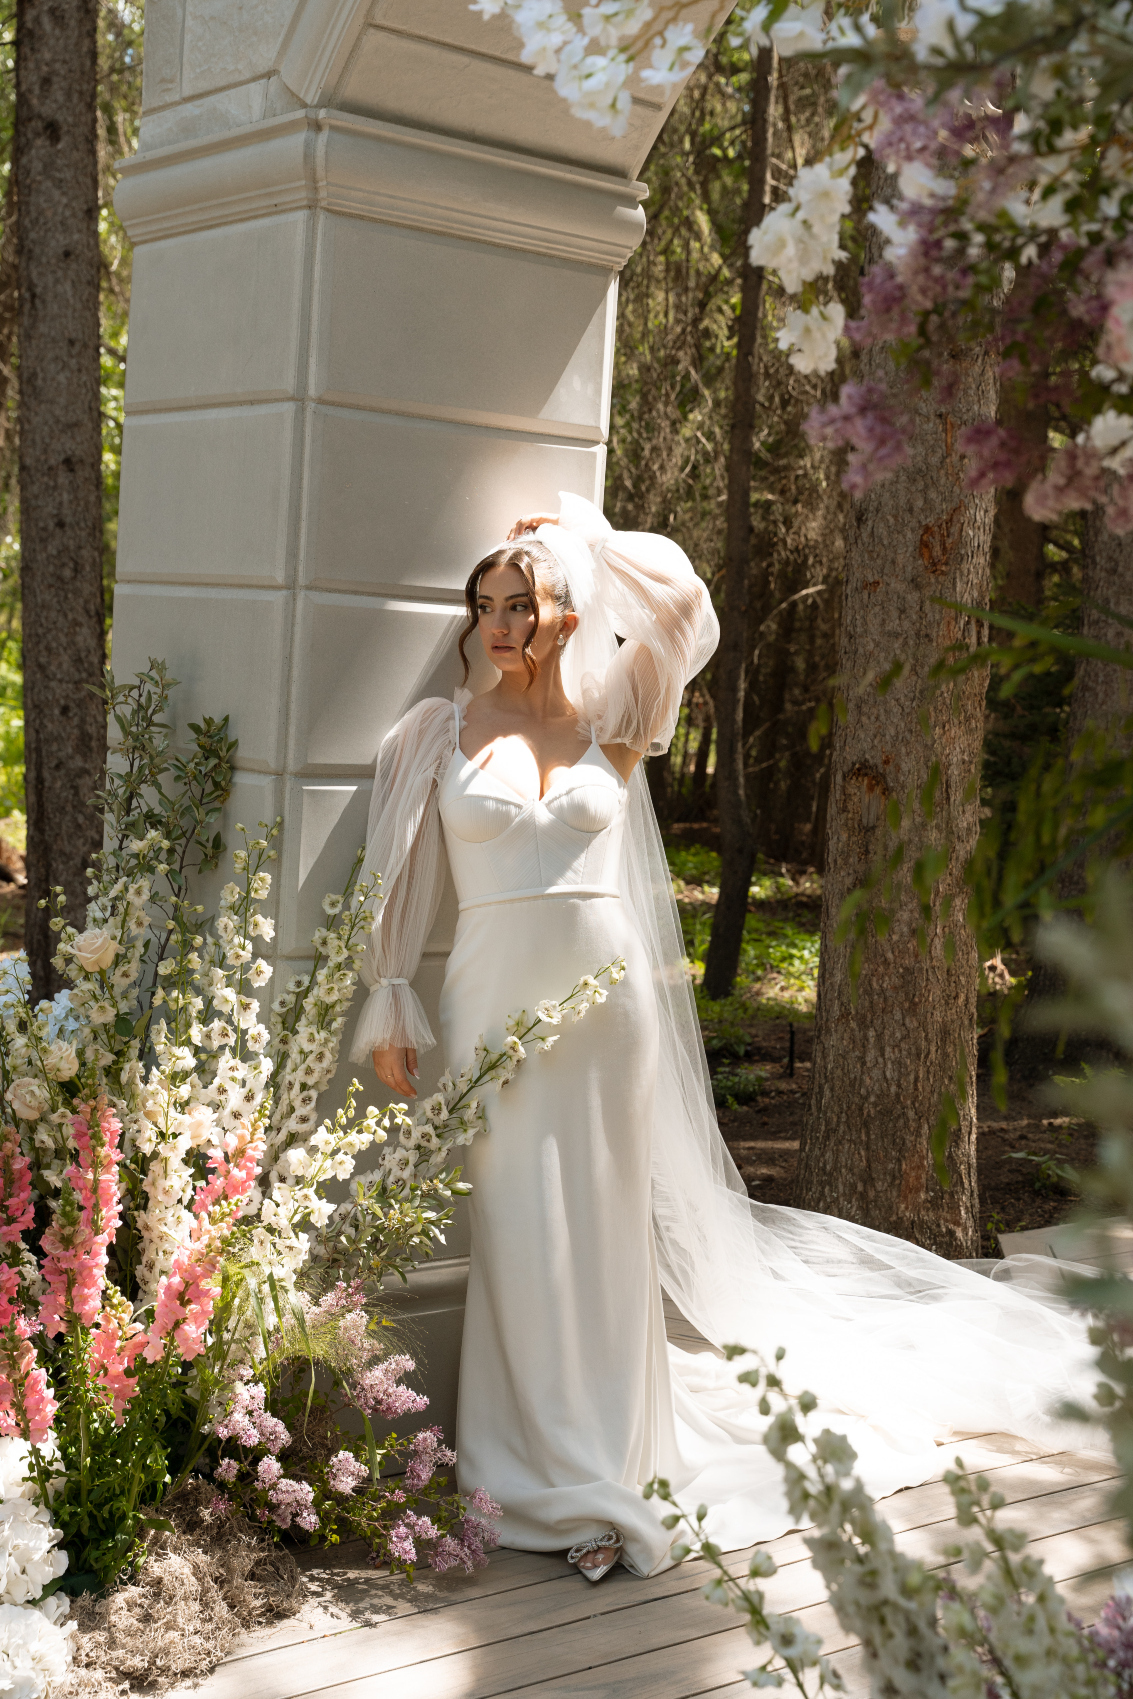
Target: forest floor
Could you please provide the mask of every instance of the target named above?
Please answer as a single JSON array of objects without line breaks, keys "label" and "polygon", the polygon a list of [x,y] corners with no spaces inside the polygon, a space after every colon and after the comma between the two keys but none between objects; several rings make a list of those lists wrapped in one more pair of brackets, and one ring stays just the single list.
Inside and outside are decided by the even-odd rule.
[{"label": "forest floor", "polygon": [[[716,1004],[696,993],[721,1129],[751,1196],[767,1203],[791,1204],[810,1079],[821,906],[821,880],[813,869],[760,864],[754,877],[735,996]],[[985,1069],[978,1077],[977,1160],[983,1257],[999,1257],[998,1233],[1046,1227],[1071,1217],[1078,1195],[1057,1176],[1056,1164],[1085,1169],[1095,1161],[1096,1131],[1091,1125],[1059,1114],[1038,1089],[1012,1080],[1005,1111],[995,1105]],[[667,847],[693,978],[700,980],[717,893],[719,857],[703,843],[691,840],[693,828],[677,828]]]}]

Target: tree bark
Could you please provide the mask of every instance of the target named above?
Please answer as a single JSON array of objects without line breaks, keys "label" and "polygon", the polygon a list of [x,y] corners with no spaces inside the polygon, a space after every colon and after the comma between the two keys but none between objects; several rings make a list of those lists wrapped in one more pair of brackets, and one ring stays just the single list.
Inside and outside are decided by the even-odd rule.
[{"label": "tree bark", "polygon": [[[1043,600],[1045,526],[1027,516],[1023,509],[1023,499],[1027,478],[998,492],[992,543],[993,579],[995,590],[994,605],[1002,610],[1021,605],[1032,610],[1040,609]],[[1000,403],[999,423],[1019,434],[1040,461],[1045,451],[1048,432],[1048,410],[1046,406],[1024,407],[1005,396]]]},{"label": "tree bark", "polygon": [[[751,542],[751,490],[759,334],[763,315],[764,269],[745,264],[742,283],[728,461],[725,543],[725,590],[721,642],[714,665],[714,704],[717,724],[715,792],[721,839],[721,884],[706,961],[704,988],[710,998],[724,998],[732,991],[741,948],[756,846],[745,792],[743,727],[748,640]],[[761,48],[753,62],[750,151],[745,226],[748,231],[760,223],[768,210],[770,189],[770,148],[775,96],[776,59],[773,47]]]},{"label": "tree bark", "polygon": [[[995,416],[996,384],[994,360],[983,347],[954,351],[955,397],[946,409],[921,393],[914,405],[909,464],[853,503],[847,544],[839,671],[846,684],[847,716],[834,732],[812,1085],[801,1145],[795,1201],[799,1206],[850,1219],[956,1258],[975,1254],[978,1244],[974,1095],[978,964],[975,940],[964,924],[964,868],[976,841],[986,671],[971,672],[957,688],[926,698],[926,674],[945,646],[958,641],[974,648],[982,635],[976,623],[935,604],[935,598],[987,606],[994,496],[965,493],[955,437],[966,424]],[[905,860],[888,906],[889,931],[868,941],[853,1004],[847,945],[834,942],[842,904],[894,847],[886,807],[920,793],[936,762],[940,774],[931,824],[918,806],[904,811]],[[917,945],[922,912],[908,875],[917,859],[933,843],[948,845],[947,868],[933,895],[925,954]],[[940,1187],[930,1148],[945,1090],[957,1094],[959,1119],[948,1153],[950,1188]],[[863,380],[892,385],[896,376],[887,350],[874,350],[863,358]],[[882,697],[871,686],[900,657],[905,673]],[[955,1093],[958,1063],[965,1066],[972,1093]],[[929,737],[922,732],[919,715],[927,709]]]},{"label": "tree bark", "polygon": [[[1107,530],[1103,509],[1097,505],[1084,516],[1081,561],[1081,636],[1111,647],[1126,648],[1133,642],[1129,629],[1106,617],[1103,608],[1133,620],[1133,535],[1118,536]],[[1009,1068],[1027,1081],[1046,1077],[1057,1064],[1061,1070],[1098,1057],[1104,1047],[1090,1035],[1072,1035],[1061,1045],[1058,1034],[1032,1026],[1031,1017],[1037,1005],[1064,992],[1063,976],[1052,965],[1039,960],[1032,971],[1009,1050]],[[1111,730],[1133,713],[1133,682],[1127,670],[1087,656],[1078,658],[1066,734],[1067,754],[1090,724]],[[1086,890],[1086,867],[1078,861],[1055,879],[1056,896],[1065,903]],[[1103,858],[1104,842],[1090,853]]]},{"label": "tree bark", "polygon": [[27,946],[35,994],[49,994],[58,981],[50,965],[54,947],[47,912],[36,905],[60,885],[65,890],[70,917],[79,924],[86,907],[86,869],[101,844],[101,823],[89,801],[102,783],[106,739],[104,711],[94,691],[101,683],[105,656],[102,566],[98,191],[96,128],[98,0],[18,0],[15,165],[20,216],[19,279],[21,561],[28,838]]}]

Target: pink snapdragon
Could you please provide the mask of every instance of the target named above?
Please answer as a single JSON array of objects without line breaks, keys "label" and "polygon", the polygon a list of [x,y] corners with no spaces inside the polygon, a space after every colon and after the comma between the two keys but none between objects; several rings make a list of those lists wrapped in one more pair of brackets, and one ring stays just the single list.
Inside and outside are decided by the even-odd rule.
[{"label": "pink snapdragon", "polygon": [[36,1352],[30,1340],[31,1325],[22,1320],[10,1322],[0,1335],[0,1434],[19,1437],[34,1445],[43,1444],[49,1434],[58,1406],[53,1397],[45,1369],[37,1366]]},{"label": "pink snapdragon", "polygon": [[228,1207],[221,1211],[222,1220],[231,1221],[237,1217],[251,1192],[258,1176],[265,1148],[264,1140],[253,1138],[248,1127],[224,1134],[222,1150],[210,1152],[208,1162],[212,1177],[195,1192],[192,1207],[201,1231],[210,1223],[213,1211],[222,1200]]},{"label": "pink snapdragon", "polygon": [[15,1128],[4,1127],[0,1149],[0,1244],[4,1261],[0,1263],[0,1327],[6,1327],[15,1316],[20,1282],[20,1255],[22,1235],[33,1225],[34,1209],[31,1192],[31,1162],[23,1155]]},{"label": "pink snapdragon", "polygon": [[402,1376],[415,1368],[415,1361],[409,1356],[399,1355],[383,1359],[362,1371],[353,1382],[349,1394],[353,1403],[366,1415],[377,1414],[388,1420],[428,1408],[428,1398],[399,1383]]},{"label": "pink snapdragon", "polygon": [[183,1359],[190,1360],[205,1349],[205,1337],[220,1290],[218,1275],[221,1259],[220,1254],[202,1255],[199,1245],[179,1247],[174,1256],[171,1272],[160,1280],[156,1299],[154,1320],[146,1336],[144,1352],[147,1361],[156,1362],[163,1356],[171,1336]]},{"label": "pink snapdragon", "polygon": [[102,1097],[93,1105],[81,1105],[71,1121],[77,1157],[65,1173],[60,1199],[53,1218],[41,1241],[45,1256],[42,1272],[48,1290],[41,1302],[40,1320],[48,1336],[63,1332],[71,1319],[92,1328],[100,1312],[109,1244],[117,1230],[122,1212],[117,1170],[122,1158],[118,1143],[122,1126]]},{"label": "pink snapdragon", "polygon": [[119,1317],[105,1309],[92,1336],[90,1360],[92,1375],[111,1400],[115,1424],[121,1425],[128,1403],[140,1390],[139,1381],[132,1371],[136,1359],[146,1345],[146,1332],[129,1324],[124,1336]]}]

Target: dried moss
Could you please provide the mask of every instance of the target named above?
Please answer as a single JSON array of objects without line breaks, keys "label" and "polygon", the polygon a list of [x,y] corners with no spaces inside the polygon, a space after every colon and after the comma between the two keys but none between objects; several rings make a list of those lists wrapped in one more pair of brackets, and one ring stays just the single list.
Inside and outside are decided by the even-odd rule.
[{"label": "dried moss", "polygon": [[73,1601],[72,1616],[78,1628],[72,1677],[56,1699],[107,1699],[140,1687],[157,1694],[187,1679],[203,1677],[218,1664],[239,1634],[263,1622],[295,1613],[306,1591],[294,1558],[243,1516],[215,1517],[208,1508],[214,1490],[202,1481],[191,1482],[162,1506],[162,1514],[174,1523],[176,1533],[152,1532],[148,1554],[135,1579],[102,1597],[87,1594]]}]

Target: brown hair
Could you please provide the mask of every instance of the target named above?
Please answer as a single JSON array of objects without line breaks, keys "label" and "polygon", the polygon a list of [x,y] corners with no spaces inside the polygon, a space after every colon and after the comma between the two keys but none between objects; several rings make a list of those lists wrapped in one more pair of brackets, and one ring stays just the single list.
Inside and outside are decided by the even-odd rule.
[{"label": "brown hair", "polygon": [[478,602],[480,581],[487,571],[496,567],[515,567],[521,572],[528,586],[534,614],[534,625],[522,649],[522,660],[528,675],[528,688],[534,683],[540,669],[530,650],[539,628],[539,588],[550,593],[557,613],[562,614],[573,610],[573,604],[565,577],[549,549],[542,543],[530,538],[494,550],[475,566],[464,587],[469,622],[458,640],[458,651],[463,667],[463,683],[468,682],[470,667],[464,645],[478,628],[479,618]]}]

